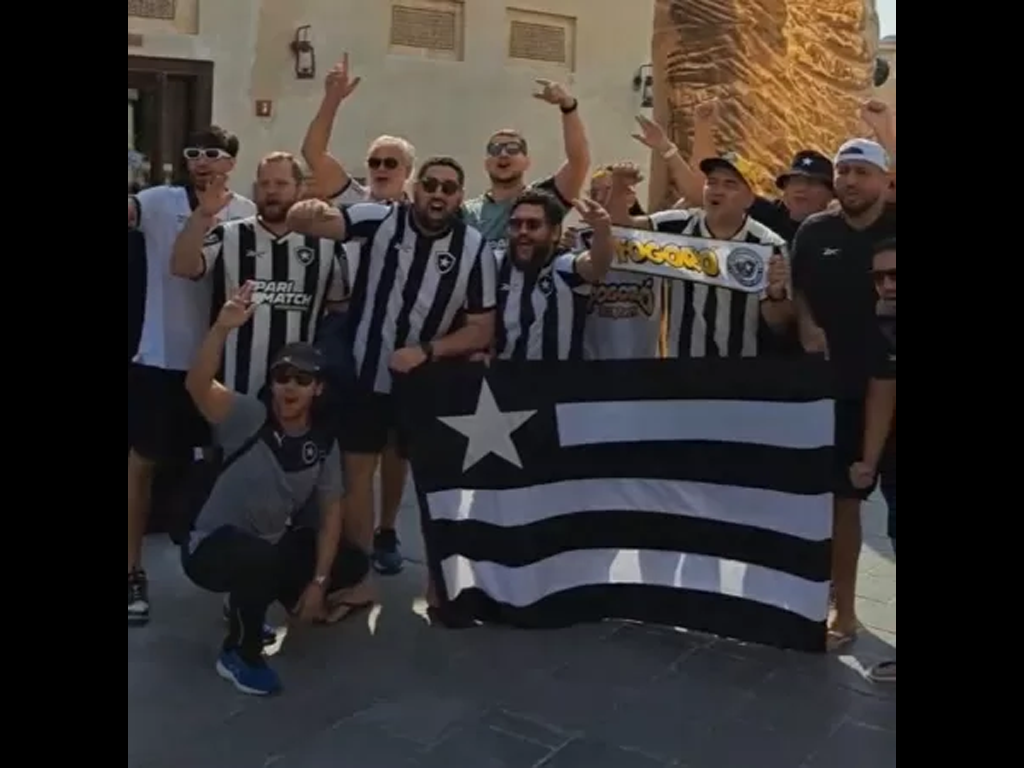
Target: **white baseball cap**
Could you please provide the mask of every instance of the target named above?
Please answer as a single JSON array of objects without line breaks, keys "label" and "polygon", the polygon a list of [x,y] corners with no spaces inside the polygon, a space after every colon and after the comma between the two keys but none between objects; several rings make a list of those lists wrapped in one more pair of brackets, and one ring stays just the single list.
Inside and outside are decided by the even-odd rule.
[{"label": "white baseball cap", "polygon": [[834,158],[835,165],[845,162],[864,162],[875,166],[884,171],[889,171],[889,158],[885,149],[877,142],[862,138],[856,138],[847,141],[841,146]]}]

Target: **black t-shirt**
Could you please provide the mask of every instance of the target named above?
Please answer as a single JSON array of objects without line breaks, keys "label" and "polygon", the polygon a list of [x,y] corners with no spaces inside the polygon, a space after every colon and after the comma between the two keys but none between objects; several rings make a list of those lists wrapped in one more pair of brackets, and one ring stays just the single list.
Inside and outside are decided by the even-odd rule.
[{"label": "black t-shirt", "polygon": [[860,397],[874,367],[877,332],[876,305],[877,297],[870,271],[874,245],[882,240],[895,237],[895,204],[889,206],[880,218],[864,231],[851,228],[841,213],[829,211],[811,216],[799,227],[790,253],[794,289],[804,297],[815,321],[825,332],[829,347],[829,352],[845,395]]},{"label": "black t-shirt", "polygon": [[748,212],[750,217],[772,230],[785,240],[787,244],[791,244],[799,226],[799,222],[792,219],[788,210],[781,200],[771,200],[761,197],[757,197]]},{"label": "black t-shirt", "polygon": [[878,333],[876,337],[878,345],[871,378],[887,380],[895,380],[896,348],[896,318],[894,309],[890,311],[881,307],[877,316],[877,325]]}]

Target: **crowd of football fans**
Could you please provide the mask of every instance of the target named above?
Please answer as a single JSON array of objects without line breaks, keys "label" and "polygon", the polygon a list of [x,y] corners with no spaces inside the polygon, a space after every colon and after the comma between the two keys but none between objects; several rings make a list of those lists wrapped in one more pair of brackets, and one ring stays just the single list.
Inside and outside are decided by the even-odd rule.
[{"label": "crowd of football fans", "polygon": [[[188,177],[180,185],[151,187],[129,195],[129,262],[138,272],[141,327],[129,329],[128,624],[148,623],[150,604],[141,546],[152,503],[172,494],[153,486],[160,467],[201,464],[209,470],[199,483],[190,473],[187,515],[174,513],[185,573],[200,587],[225,595],[227,634],[216,669],[244,692],[266,695],[281,686],[265,659],[278,636],[265,623],[267,608],[279,600],[297,621],[332,623],[374,605],[373,573],[396,574],[404,564],[395,525],[408,474],[392,391],[393,377],[445,358],[547,360],[826,354],[837,375],[832,610],[827,624],[830,649],[853,642],[858,630],[854,593],[861,542],[861,505],[881,479],[895,548],[895,117],[881,101],[867,101],[860,112],[869,137],[800,152],[778,176],[776,198],[759,197],[749,162],[714,142],[721,105],[709,101],[696,107],[691,157],[684,157],[660,125],[640,116],[635,136],[664,165],[680,200],[664,210],[646,212],[636,196],[642,170],[612,158],[592,158],[578,101],[560,84],[540,80],[537,94],[563,126],[565,161],[549,175],[535,173],[526,136],[500,128],[483,145],[488,192],[465,200],[466,170],[453,156],[416,159],[414,145],[400,136],[380,136],[367,149],[364,169],[347,169],[327,149],[342,106],[358,91],[346,58],[331,70],[299,155],[276,151],[260,161],[251,202],[228,183],[240,149],[237,138],[216,125],[192,135],[182,153]],[[613,269],[617,227],[716,241],[744,242],[770,248],[763,288],[755,292]],[[432,583],[426,597],[438,622],[451,622]],[[877,681],[896,682],[894,659],[871,670]],[[378,477],[380,517],[374,516]]]}]

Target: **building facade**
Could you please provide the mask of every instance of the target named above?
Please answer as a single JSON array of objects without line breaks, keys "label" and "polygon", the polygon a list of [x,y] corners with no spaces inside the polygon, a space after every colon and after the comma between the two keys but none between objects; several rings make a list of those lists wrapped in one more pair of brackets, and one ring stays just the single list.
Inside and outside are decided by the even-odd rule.
[{"label": "building facade", "polygon": [[350,169],[361,169],[368,141],[382,133],[404,135],[416,146],[418,155],[451,154],[467,165],[469,193],[480,193],[486,183],[482,170],[485,140],[497,128],[514,127],[528,136],[537,174],[554,172],[563,157],[559,111],[530,97],[537,78],[564,82],[577,97],[589,132],[594,163],[628,160],[647,165],[650,154],[629,138],[642,100],[633,80],[650,55],[654,0],[367,0],[129,0],[129,164],[143,182],[155,183],[173,174],[187,130],[211,120],[238,134],[242,147],[236,178],[251,179],[259,156],[273,150],[297,151],[322,94],[324,74],[347,51],[353,73],[363,80],[338,117],[331,149]]}]

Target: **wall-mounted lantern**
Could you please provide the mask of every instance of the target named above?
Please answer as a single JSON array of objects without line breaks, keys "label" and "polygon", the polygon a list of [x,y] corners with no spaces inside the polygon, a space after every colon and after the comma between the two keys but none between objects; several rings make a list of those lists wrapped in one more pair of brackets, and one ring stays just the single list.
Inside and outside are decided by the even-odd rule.
[{"label": "wall-mounted lantern", "polygon": [[316,60],[315,49],[310,38],[311,25],[304,25],[296,29],[294,38],[290,45],[294,60],[295,75],[297,79],[307,80],[316,78]]},{"label": "wall-mounted lantern", "polygon": [[654,105],[653,83],[654,84],[652,64],[645,64],[640,67],[633,76],[633,90],[640,93],[641,108],[652,108]]}]

